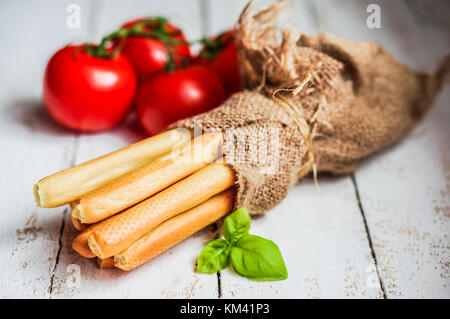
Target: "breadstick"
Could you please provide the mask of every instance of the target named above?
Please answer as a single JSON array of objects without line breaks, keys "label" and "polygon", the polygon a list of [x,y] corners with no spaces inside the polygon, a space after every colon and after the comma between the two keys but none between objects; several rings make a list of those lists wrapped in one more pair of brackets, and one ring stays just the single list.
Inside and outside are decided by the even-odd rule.
[{"label": "breadstick", "polygon": [[110,268],[114,267],[114,258],[112,257],[110,257],[105,259],[97,258],[97,260],[99,268],[103,269],[106,268]]},{"label": "breadstick", "polygon": [[230,189],[220,194],[215,196],[203,203],[164,222],[139,239],[126,249],[118,254],[114,256],[114,265],[123,270],[131,270],[150,260],[200,230],[224,216],[231,211],[235,193],[235,189]]},{"label": "breadstick", "polygon": [[89,226],[90,225],[81,223],[78,219],[72,216],[71,217],[72,223],[75,229],[79,231],[83,231],[89,227]]},{"label": "breadstick", "polygon": [[89,247],[95,255],[104,259],[114,255],[124,250],[139,238],[166,220],[201,203],[232,186],[234,182],[234,172],[228,165],[216,162],[205,167],[193,174],[157,194],[125,211],[119,214],[115,215],[104,221],[89,235],[88,241]]},{"label": "breadstick", "polygon": [[34,187],[35,198],[38,206],[45,207],[56,207],[70,202],[77,199],[91,191],[124,174],[143,165],[148,162],[170,151],[176,146],[186,143],[190,140],[190,133],[186,130],[171,130],[131,145],[122,149],[51,175],[39,181]]},{"label": "breadstick", "polygon": [[170,159],[153,161],[131,172],[126,174],[86,195],[73,203],[72,216],[78,219],[83,223],[93,223],[102,220],[147,198],[189,175],[210,163],[216,159],[219,153],[222,136],[221,132],[203,135],[195,139],[185,147],[181,155]]},{"label": "breadstick", "polygon": [[88,258],[94,258],[95,256],[92,252],[88,245],[88,240],[89,236],[94,230],[100,226],[101,222],[90,226],[90,227],[85,230],[74,239],[72,246],[72,248],[82,256]]}]

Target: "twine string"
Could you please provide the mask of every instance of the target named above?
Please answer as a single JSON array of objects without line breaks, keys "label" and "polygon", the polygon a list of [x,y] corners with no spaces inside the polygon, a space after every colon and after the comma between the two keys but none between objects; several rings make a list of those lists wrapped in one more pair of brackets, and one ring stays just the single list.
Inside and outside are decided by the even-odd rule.
[{"label": "twine string", "polygon": [[284,92],[291,92],[292,97],[296,96],[301,92],[308,82],[312,81],[312,75],[310,72],[306,72],[300,82],[296,81],[295,85],[290,85],[284,88],[279,88],[272,92],[272,99],[285,111],[298,127],[299,131],[303,138],[307,149],[306,160],[304,164],[301,167],[298,173],[298,178],[302,178],[312,170],[314,181],[316,186],[320,191],[320,187],[317,178],[317,167],[315,160],[313,149],[311,133],[311,129],[302,112],[291,100],[279,93]]}]

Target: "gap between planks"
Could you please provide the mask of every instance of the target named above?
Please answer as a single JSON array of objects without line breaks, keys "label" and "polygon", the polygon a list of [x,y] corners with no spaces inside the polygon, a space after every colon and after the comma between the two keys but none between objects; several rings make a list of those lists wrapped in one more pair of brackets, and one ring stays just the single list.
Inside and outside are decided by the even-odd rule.
[{"label": "gap between planks", "polygon": [[200,12],[201,22],[201,26],[202,36],[209,36],[209,32],[211,31],[211,24],[209,16],[210,16],[211,7],[208,0],[199,0]]},{"label": "gap between planks", "polygon": [[358,187],[358,185],[354,173],[350,173],[350,178],[354,187],[355,195],[358,205],[362,218],[363,223],[367,237],[369,246],[371,253],[372,258],[375,266],[376,272],[382,293],[384,299],[387,299],[387,295],[386,295],[384,283],[379,270],[379,266],[376,254],[371,237],[370,231],[365,214]]},{"label": "gap between planks", "polygon": [[65,218],[67,213],[67,209],[66,207],[63,211],[62,216],[62,220],[59,235],[58,245],[58,249],[55,261],[55,264],[52,271],[50,279],[49,291],[50,297],[49,295],[49,299],[52,299],[52,296],[54,284],[54,280],[57,267],[59,263],[60,256],[63,246],[63,242],[62,240],[65,227]]},{"label": "gap between planks", "polygon": [[[52,295],[54,286],[54,280],[61,253],[63,246],[63,238],[65,227],[65,221],[68,210],[68,208],[64,208],[62,215],[62,218],[58,242],[58,249],[55,261],[55,264],[51,273],[50,279],[49,292],[50,295],[48,299],[52,299]],[[79,133],[76,133],[74,137],[73,148],[72,154],[69,166],[71,167],[75,165],[76,161],[77,153],[78,153],[80,137]]]}]

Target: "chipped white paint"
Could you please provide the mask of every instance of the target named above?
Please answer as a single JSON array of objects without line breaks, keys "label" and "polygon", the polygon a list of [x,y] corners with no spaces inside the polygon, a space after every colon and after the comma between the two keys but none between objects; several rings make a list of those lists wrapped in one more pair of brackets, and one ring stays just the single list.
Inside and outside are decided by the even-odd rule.
[{"label": "chipped white paint", "polygon": [[[101,35],[114,29],[127,19],[152,14],[166,15],[183,28],[190,39],[199,38],[202,29],[210,34],[233,25],[246,0],[208,1],[183,0],[159,1],[85,1],[76,0],[81,9],[81,29],[66,29],[66,8],[72,1],[50,1],[29,1],[26,8],[12,1],[0,3],[0,21],[7,21],[14,28],[0,29],[0,34],[6,43],[0,52],[0,148],[5,156],[0,157],[0,199],[3,209],[0,219],[1,252],[0,297],[103,298],[125,297],[146,298],[218,298],[218,283],[216,275],[203,275],[193,272],[195,260],[205,242],[213,236],[213,227],[209,227],[131,273],[111,269],[99,270],[93,260],[82,259],[70,249],[71,243],[76,234],[66,213],[59,259],[55,269],[64,207],[49,210],[35,208],[31,185],[43,176],[131,143],[143,137],[131,118],[126,124],[107,133],[75,136],[56,125],[49,119],[40,102],[42,76],[46,61],[57,48],[69,42],[98,41]],[[358,185],[387,297],[450,297],[449,280],[449,156],[448,103],[450,96],[448,89],[441,96],[423,123],[408,138],[366,161],[356,175]],[[362,218],[350,178],[320,177],[321,193],[309,179],[295,187],[283,203],[266,216],[253,219],[251,232],[274,240],[281,248],[289,270],[289,279],[283,282],[265,283],[246,281],[228,270],[221,272],[222,297],[260,298],[383,297]],[[369,30],[365,25],[367,2],[327,0],[315,1],[294,1],[292,20],[303,32],[312,33],[326,31],[361,40],[378,40],[397,57],[415,67],[430,70],[439,56],[449,50],[448,34],[440,13],[421,0],[416,0],[408,7],[399,2],[381,1],[382,28]],[[397,6],[396,17],[389,13],[394,11],[391,6]],[[409,10],[422,8],[411,16]],[[46,37],[36,37],[38,32]]]}]

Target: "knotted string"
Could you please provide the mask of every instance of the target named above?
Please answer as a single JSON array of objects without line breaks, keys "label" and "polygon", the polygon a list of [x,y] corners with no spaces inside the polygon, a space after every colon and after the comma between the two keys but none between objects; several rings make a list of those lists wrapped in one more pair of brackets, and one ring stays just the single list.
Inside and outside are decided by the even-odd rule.
[{"label": "knotted string", "polygon": [[293,98],[298,95],[306,85],[306,84],[312,80],[312,76],[310,72],[305,72],[303,80],[299,83],[297,82],[284,88],[277,88],[272,94],[273,100],[285,111],[298,127],[301,134],[305,142],[307,150],[305,163],[301,167],[298,173],[298,177],[299,179],[305,176],[312,170],[314,180],[316,187],[320,190],[317,178],[317,167],[314,156],[310,126],[303,115],[303,113],[291,100],[280,94],[280,92],[291,92]]}]

